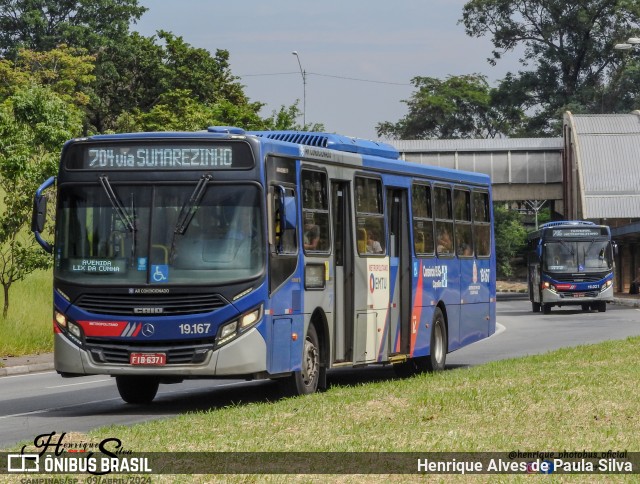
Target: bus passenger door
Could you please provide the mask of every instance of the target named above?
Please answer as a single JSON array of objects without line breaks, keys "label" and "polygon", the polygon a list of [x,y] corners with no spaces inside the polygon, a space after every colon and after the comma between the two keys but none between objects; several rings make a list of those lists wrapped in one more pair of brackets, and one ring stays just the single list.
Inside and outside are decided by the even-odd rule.
[{"label": "bus passenger door", "polygon": [[411,337],[411,250],[409,232],[408,199],[406,190],[391,188],[387,192],[388,233],[389,234],[390,288],[389,315],[387,327],[388,354],[409,354]]},{"label": "bus passenger door", "polygon": [[334,316],[335,325],[333,362],[345,362],[353,360],[354,307],[354,273],[353,242],[351,236],[351,213],[348,182],[333,180],[331,184],[332,195],[331,199],[332,207],[332,225],[334,245],[333,271],[334,277]]}]

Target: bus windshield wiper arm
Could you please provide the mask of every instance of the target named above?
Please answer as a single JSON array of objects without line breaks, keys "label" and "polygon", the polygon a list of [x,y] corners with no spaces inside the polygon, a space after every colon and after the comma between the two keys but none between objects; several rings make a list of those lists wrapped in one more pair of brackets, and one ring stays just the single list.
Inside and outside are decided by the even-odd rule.
[{"label": "bus windshield wiper arm", "polygon": [[183,235],[186,231],[198,208],[201,200],[206,190],[208,182],[212,179],[211,175],[207,174],[201,177],[197,184],[188,201],[181,208],[174,230],[174,234],[178,234]]},{"label": "bus windshield wiper arm", "polygon": [[563,245],[569,252],[572,256],[575,255],[573,246],[570,245],[563,240],[560,240],[561,245]]},{"label": "bus windshield wiper arm", "polygon": [[169,260],[170,262],[174,261],[176,245],[176,235],[184,235],[190,224],[206,191],[207,186],[212,177],[210,174],[204,174],[199,180],[188,201],[184,203],[179,213],[173,232]]},{"label": "bus windshield wiper arm", "polygon": [[109,181],[107,176],[100,176],[99,180],[110,202],[118,216],[125,226],[130,232],[135,232],[135,226],[134,221],[130,215],[127,212],[122,203],[115,193]]},{"label": "bus windshield wiper arm", "polygon": [[107,196],[116,213],[127,229],[132,234],[131,255],[131,264],[134,264],[136,248],[136,234],[134,204],[132,194],[132,199],[131,216],[127,211],[110,184],[107,176],[99,176],[99,180]]}]

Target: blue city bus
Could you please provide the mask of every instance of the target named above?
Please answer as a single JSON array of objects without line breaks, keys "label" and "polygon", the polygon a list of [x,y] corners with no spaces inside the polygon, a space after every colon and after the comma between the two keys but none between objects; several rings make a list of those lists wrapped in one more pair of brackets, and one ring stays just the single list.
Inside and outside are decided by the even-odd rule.
[{"label": "blue city bus", "polygon": [[541,225],[539,229],[528,234],[528,282],[529,294],[533,312],[549,314],[552,306],[580,305],[583,311],[597,310],[602,313],[606,311],[607,303],[613,301],[614,261],[616,246],[611,239],[610,227],[587,221],[556,221]]},{"label": "blue city bus", "polygon": [[[325,388],[328,369],[390,363],[402,375],[444,368],[447,353],[494,334],[496,321],[495,272],[491,185],[487,175],[404,162],[391,145],[332,134],[288,131],[250,132],[230,127],[214,127],[202,132],[99,135],[68,141],[63,148],[58,175],[47,180],[35,193],[32,227],[37,241],[54,256],[54,368],[64,377],[104,374],[114,376],[122,399],[130,403],[152,402],[160,383],[176,383],[189,378],[278,379],[287,395],[307,394]],[[47,188],[56,189],[55,243],[45,241]]]}]

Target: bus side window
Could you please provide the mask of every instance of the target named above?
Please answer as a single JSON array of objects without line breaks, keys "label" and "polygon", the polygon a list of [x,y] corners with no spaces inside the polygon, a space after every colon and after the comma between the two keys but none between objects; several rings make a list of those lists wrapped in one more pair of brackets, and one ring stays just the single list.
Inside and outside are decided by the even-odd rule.
[{"label": "bus side window", "polygon": [[313,170],[303,169],[301,175],[301,186],[303,187],[301,197],[303,225],[303,247],[306,252],[328,252],[331,246],[330,235],[328,198],[326,195],[328,189],[327,184],[327,173]]},{"label": "bus side window", "polygon": [[479,257],[489,257],[491,252],[491,229],[489,203],[489,197],[487,192],[473,191],[473,228],[474,234],[476,255]]},{"label": "bus side window", "polygon": [[471,257],[474,255],[471,220],[471,199],[469,190],[454,189],[455,232],[456,254],[461,257]]},{"label": "bus side window", "polygon": [[[372,254],[377,255],[381,255],[386,253],[386,240],[384,222],[384,216],[382,198],[382,184],[380,179],[362,176],[355,176],[356,195],[357,239],[357,247],[359,255],[363,256]],[[360,242],[364,239],[364,243]]]},{"label": "bus side window", "polygon": [[433,216],[431,194],[431,186],[423,183],[415,183],[412,187],[412,209],[413,225],[414,249],[417,256],[433,255],[435,251],[433,232]]},{"label": "bus side window", "polygon": [[437,186],[434,188],[435,204],[436,230],[436,248],[439,256],[454,256],[453,224],[453,217],[451,191],[450,187]]}]

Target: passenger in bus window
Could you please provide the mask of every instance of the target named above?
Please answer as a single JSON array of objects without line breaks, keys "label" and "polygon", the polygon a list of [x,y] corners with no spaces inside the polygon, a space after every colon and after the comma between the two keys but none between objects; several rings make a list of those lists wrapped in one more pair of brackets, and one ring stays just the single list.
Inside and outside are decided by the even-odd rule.
[{"label": "passenger in bus window", "polygon": [[452,239],[450,231],[445,225],[438,227],[438,238],[437,247],[438,253],[451,253],[453,245]]},{"label": "passenger in bus window", "polygon": [[306,223],[304,227],[304,249],[309,250],[316,250],[318,246],[320,239],[320,230],[319,226],[313,223]]},{"label": "passenger in bus window", "polygon": [[382,253],[383,251],[382,247],[378,239],[377,234],[373,228],[367,231],[368,236],[367,245],[367,252],[371,253],[378,254]]},{"label": "passenger in bus window", "polygon": [[463,242],[459,247],[458,250],[458,255],[461,256],[465,257],[469,257],[473,256],[473,249],[471,245],[471,244]]}]

